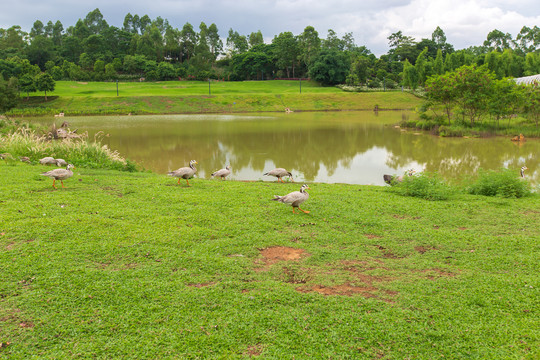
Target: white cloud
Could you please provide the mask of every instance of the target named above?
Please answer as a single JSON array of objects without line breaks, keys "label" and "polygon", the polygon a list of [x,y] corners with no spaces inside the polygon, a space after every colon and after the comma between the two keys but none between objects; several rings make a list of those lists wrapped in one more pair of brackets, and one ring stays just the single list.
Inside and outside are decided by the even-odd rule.
[{"label": "white cloud", "polygon": [[201,22],[217,24],[222,36],[226,38],[229,27],[244,35],[261,30],[265,39],[270,39],[282,32],[289,31],[299,35],[306,26],[313,26],[322,38],[326,37],[328,29],[333,29],[340,36],[352,31],[357,45],[364,45],[378,56],[388,51],[388,36],[400,30],[406,35],[417,39],[429,38],[437,26],[441,26],[447,37],[447,41],[457,49],[475,45],[481,45],[490,31],[498,29],[515,37],[523,26],[532,26],[540,24],[540,2],[529,0],[389,0],[369,1],[347,0],[319,1],[311,0],[221,0],[155,0],[151,2],[138,0],[122,0],[118,1],[90,0],[79,2],[64,0],[20,0],[4,4],[0,13],[0,28],[7,28],[13,25],[19,25],[28,32],[34,21],[39,19],[43,22],[60,20],[66,29],[95,8],[99,8],[109,25],[122,26],[124,16],[128,13],[141,16],[147,14],[153,19],[159,16],[168,20],[173,27],[180,28],[188,21],[197,29]]}]

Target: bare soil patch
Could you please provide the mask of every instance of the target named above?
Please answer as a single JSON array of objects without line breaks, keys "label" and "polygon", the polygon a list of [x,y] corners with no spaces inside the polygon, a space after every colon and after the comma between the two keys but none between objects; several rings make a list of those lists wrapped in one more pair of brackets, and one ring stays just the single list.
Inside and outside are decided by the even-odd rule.
[{"label": "bare soil patch", "polygon": [[214,285],[216,283],[212,282],[208,282],[206,283],[195,283],[187,284],[187,286],[199,288],[210,286]]},{"label": "bare soil patch", "polygon": [[260,356],[263,350],[264,350],[264,346],[261,344],[256,344],[258,345],[254,345],[248,346],[248,347],[246,351],[244,351],[243,355],[251,357],[258,356]]},{"label": "bare soil patch", "polygon": [[261,250],[261,254],[263,257],[263,261],[268,265],[273,264],[280,261],[296,261],[306,256],[310,256],[302,249],[293,248],[287,247],[272,247]]},{"label": "bare soil patch", "polygon": [[422,254],[426,252],[431,250],[435,250],[435,248],[434,247],[424,246],[417,246],[413,249],[418,252]]},{"label": "bare soil patch", "polygon": [[372,234],[364,234],[368,239],[371,239],[378,238],[376,239],[381,238],[383,237],[378,235]]}]

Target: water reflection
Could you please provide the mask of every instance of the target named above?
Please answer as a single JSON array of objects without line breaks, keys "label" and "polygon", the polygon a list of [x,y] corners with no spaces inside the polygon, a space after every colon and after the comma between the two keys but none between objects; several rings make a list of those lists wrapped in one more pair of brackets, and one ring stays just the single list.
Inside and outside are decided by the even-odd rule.
[{"label": "water reflection", "polygon": [[402,118],[402,112],[335,112],[313,113],[272,114],[252,116],[222,115],[176,115],[146,116],[82,117],[66,119],[73,127],[89,131],[90,135],[102,130],[110,135],[103,141],[124,156],[141,164],[146,168],[158,173],[164,173],[187,165],[192,158],[199,162],[199,176],[209,178],[212,172],[231,163],[233,172],[229,178],[240,180],[256,180],[275,181],[274,177],[263,177],[263,173],[276,167],[283,167],[293,172],[297,181],[384,185],[382,174],[402,174],[406,169],[413,168],[419,171],[439,172],[444,178],[452,179],[475,174],[479,168],[496,169],[504,166],[517,170],[526,163],[528,177],[538,184],[540,140],[530,140],[518,146],[507,138],[477,139],[443,138],[403,131],[392,126]]}]

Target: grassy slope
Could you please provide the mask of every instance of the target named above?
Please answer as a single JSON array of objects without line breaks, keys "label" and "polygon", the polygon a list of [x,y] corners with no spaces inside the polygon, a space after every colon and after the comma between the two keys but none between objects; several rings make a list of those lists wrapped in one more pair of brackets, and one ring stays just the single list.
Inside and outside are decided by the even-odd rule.
[{"label": "grassy slope", "polygon": [[83,83],[58,81],[55,92],[48,94],[50,100],[45,102],[41,94],[24,101],[19,109],[12,110],[12,115],[51,114],[61,112],[72,115],[83,114],[105,114],[184,113],[270,111],[283,111],[287,106],[294,111],[306,110],[371,110],[377,105],[382,109],[413,109],[420,103],[419,99],[406,92],[346,93],[334,87],[319,87],[310,82],[302,82],[302,91],[300,95],[298,82],[290,81],[228,82],[213,83],[211,87],[212,95],[208,94],[208,83],[200,82],[186,82],[120,83],[119,88],[119,96],[116,96],[116,83]]},{"label": "grassy slope", "polygon": [[[539,302],[538,247],[540,218],[538,196],[517,200],[460,195],[449,201],[433,202],[397,196],[383,187],[311,183],[311,197],[303,207],[312,213],[293,215],[289,207],[270,201],[273,195],[298,190],[300,184],[253,183],[194,179],[190,189],[163,175],[80,169],[65,184],[68,188],[52,191],[50,179],[37,175],[49,168],[22,164],[11,166],[0,163],[0,265],[3,280],[0,285],[0,358],[69,358],[74,357],[121,358],[247,358],[256,354],[271,358],[378,358],[401,359],[467,358],[532,359],[540,355],[538,318]],[[298,260],[264,261],[263,249],[279,246],[305,251]]]}]

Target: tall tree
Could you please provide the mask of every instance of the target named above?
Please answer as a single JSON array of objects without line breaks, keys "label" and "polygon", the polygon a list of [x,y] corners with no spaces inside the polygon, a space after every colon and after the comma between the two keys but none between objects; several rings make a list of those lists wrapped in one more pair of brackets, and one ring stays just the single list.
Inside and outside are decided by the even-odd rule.
[{"label": "tall tree", "polygon": [[98,8],[97,8],[92,11],[88,13],[83,22],[92,34],[99,34],[106,30],[108,26],[107,22],[104,20],[103,16]]},{"label": "tall tree", "polygon": [[18,99],[17,83],[17,79],[13,77],[6,81],[1,73],[0,75],[0,113],[4,113],[8,111],[12,108],[16,106]]},{"label": "tall tree", "polygon": [[197,38],[197,34],[194,30],[192,25],[190,23],[186,23],[183,27],[180,33],[181,47],[183,56],[188,62],[194,54],[196,45],[198,40]]},{"label": "tall tree", "polygon": [[35,80],[36,88],[38,91],[43,91],[45,94],[45,101],[47,101],[47,91],[51,92],[54,91],[55,87],[55,82],[51,75],[47,73],[43,73],[39,75],[38,75]]},{"label": "tall tree", "polygon": [[30,34],[29,34],[31,38],[36,38],[34,37],[40,36],[44,34],[44,27],[43,23],[39,20],[36,20],[33,25],[31,31],[30,29]]},{"label": "tall tree", "polygon": [[248,50],[249,46],[246,36],[242,35],[235,31],[231,28],[228,33],[226,44],[228,48],[229,55],[231,56],[237,54],[246,52]]},{"label": "tall tree", "polygon": [[508,33],[506,34],[499,30],[495,29],[488,34],[486,39],[483,44],[491,50],[499,51],[501,52],[506,49],[509,49],[512,40],[512,36]]},{"label": "tall tree", "polygon": [[300,59],[308,68],[318,54],[321,48],[321,41],[315,28],[311,26],[307,26],[302,33],[298,37],[300,52]]},{"label": "tall tree", "polygon": [[297,40],[295,36],[290,32],[281,33],[272,40],[272,44],[274,44],[274,53],[276,61],[276,65],[278,69],[285,70],[287,74],[287,78],[291,78],[291,70],[293,78],[295,75],[295,67],[297,63],[300,52],[299,45]]},{"label": "tall tree", "polygon": [[264,41],[262,33],[259,29],[257,32],[252,32],[248,37],[248,41],[250,48],[262,44],[264,44]]},{"label": "tall tree", "polygon": [[210,51],[213,55],[215,62],[215,60],[222,51],[223,49],[223,43],[219,35],[217,26],[213,23],[209,26],[207,35],[208,41],[210,47]]}]

